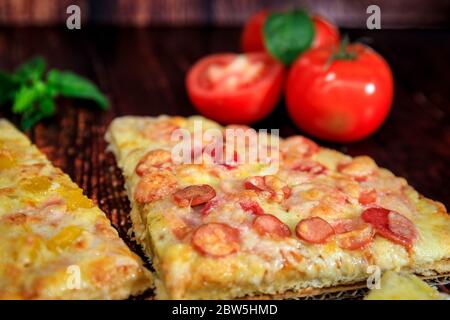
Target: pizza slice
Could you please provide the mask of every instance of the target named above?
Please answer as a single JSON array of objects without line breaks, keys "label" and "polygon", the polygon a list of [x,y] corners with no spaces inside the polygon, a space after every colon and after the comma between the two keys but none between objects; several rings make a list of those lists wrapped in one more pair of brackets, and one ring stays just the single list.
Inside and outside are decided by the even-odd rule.
[{"label": "pizza slice", "polygon": [[427,284],[426,282],[414,275],[410,274],[397,273],[392,271],[388,271],[382,275],[378,287],[372,288],[364,299],[366,300],[446,300],[450,299],[449,295],[438,291],[437,289]]},{"label": "pizza slice", "polygon": [[52,166],[46,158],[28,139],[6,120],[0,119],[0,299],[123,299],[142,292],[152,286],[151,275],[143,266],[139,257],[132,253],[116,232],[105,215],[91,200],[84,196],[81,189],[62,171]]},{"label": "pizza slice", "polygon": [[[132,206],[131,216],[134,233],[155,267],[157,299],[221,299],[268,296],[277,298],[307,295],[355,287],[375,272],[390,270],[409,272],[427,276],[439,275],[450,271],[450,218],[442,204],[422,197],[403,179],[380,167],[368,156],[351,157],[330,149],[320,147],[303,136],[264,140],[264,134],[243,126],[228,126],[224,128],[213,122],[198,116],[186,118],[162,116],[156,118],[127,116],[115,119],[109,127],[106,137],[124,175],[127,193]],[[262,138],[262,144],[249,141],[236,145],[228,134],[239,131],[248,137]],[[259,161],[241,161],[262,148],[276,151]],[[178,157],[178,150],[187,149],[183,157]],[[230,157],[217,157],[221,150]],[[199,129],[210,134],[198,134]],[[218,131],[224,138],[219,140]]]}]

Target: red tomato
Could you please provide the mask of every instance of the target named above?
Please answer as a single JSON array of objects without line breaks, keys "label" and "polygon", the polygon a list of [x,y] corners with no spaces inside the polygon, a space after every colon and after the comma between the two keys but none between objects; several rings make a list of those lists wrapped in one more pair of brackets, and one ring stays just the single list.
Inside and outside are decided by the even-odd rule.
[{"label": "red tomato", "polygon": [[335,54],[336,48],[330,47],[325,47],[309,50],[296,60],[289,73],[286,86],[286,102],[289,113],[297,126],[313,136],[331,141],[346,142],[358,140],[366,137],[378,129],[384,121],[390,110],[393,97],[393,77],[389,66],[383,58],[371,49],[361,44],[347,45],[346,52],[351,52],[355,55],[355,59],[343,59],[337,58],[330,61],[330,57]]},{"label": "red tomato", "polygon": [[241,47],[244,52],[250,52],[265,51],[263,39],[263,26],[267,17],[270,13],[266,10],[262,10],[250,17],[250,19],[246,23],[243,30],[241,37]]},{"label": "red tomato", "polygon": [[[252,52],[265,51],[263,36],[263,26],[270,12],[266,10],[263,10],[250,17],[250,18],[246,23],[242,32],[241,39],[241,47],[243,52]],[[338,45],[340,40],[338,29],[330,22],[323,17],[313,16],[312,18],[315,29],[315,33],[313,42],[311,46],[313,49],[321,46]]]},{"label": "red tomato", "polygon": [[331,23],[327,20],[323,18],[318,16],[313,16],[313,21],[315,29],[315,33],[313,42],[311,48],[316,48],[324,46],[337,45],[339,44],[340,40],[339,32],[337,28]]},{"label": "red tomato", "polygon": [[199,112],[212,119],[222,123],[235,123],[246,124],[255,122],[262,119],[272,111],[279,99],[282,90],[284,70],[283,65],[265,53],[239,54],[227,53],[210,55],[197,62],[188,72],[186,80],[187,91],[192,102]]}]

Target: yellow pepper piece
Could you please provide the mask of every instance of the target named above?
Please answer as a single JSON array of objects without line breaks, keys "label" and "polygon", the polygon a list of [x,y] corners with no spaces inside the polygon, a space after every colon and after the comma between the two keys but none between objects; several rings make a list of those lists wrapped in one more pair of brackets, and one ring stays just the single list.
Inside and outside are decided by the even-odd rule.
[{"label": "yellow pepper piece", "polygon": [[47,246],[50,250],[55,251],[63,250],[70,246],[81,234],[83,231],[80,227],[76,226],[68,226],[63,229],[57,234],[47,241]]},{"label": "yellow pepper piece", "polygon": [[13,168],[16,164],[16,160],[14,156],[10,153],[6,151],[1,151],[0,149],[0,170],[8,169]]},{"label": "yellow pepper piece", "polygon": [[29,179],[25,179],[20,182],[21,187],[22,189],[31,193],[41,193],[46,191],[50,188],[51,184],[51,182],[49,178],[45,176],[36,176]]},{"label": "yellow pepper piece", "polygon": [[84,195],[83,194],[82,190],[78,188],[73,188],[61,187],[58,191],[58,192],[65,201],[67,206],[68,211],[73,211],[80,208],[92,208],[94,205],[92,201]]}]

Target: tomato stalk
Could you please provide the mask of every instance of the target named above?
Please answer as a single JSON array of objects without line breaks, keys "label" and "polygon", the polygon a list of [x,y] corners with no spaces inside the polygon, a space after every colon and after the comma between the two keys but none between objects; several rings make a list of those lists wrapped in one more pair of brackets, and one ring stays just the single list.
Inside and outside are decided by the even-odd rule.
[{"label": "tomato stalk", "polygon": [[328,59],[326,65],[326,69],[330,66],[333,61],[338,60],[355,60],[357,57],[357,53],[354,51],[348,48],[349,42],[349,40],[348,35],[345,35],[340,43],[339,47],[332,53]]}]

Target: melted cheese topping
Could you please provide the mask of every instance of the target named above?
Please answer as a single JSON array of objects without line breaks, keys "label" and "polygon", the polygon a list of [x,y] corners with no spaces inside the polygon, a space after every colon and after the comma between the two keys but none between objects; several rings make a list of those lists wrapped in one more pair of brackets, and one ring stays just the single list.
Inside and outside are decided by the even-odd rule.
[{"label": "melted cheese topping", "polygon": [[120,299],[142,292],[151,285],[150,273],[143,267],[141,260],[128,249],[106,217],[65,174],[52,166],[42,153],[22,134],[8,122],[0,119],[0,299]]},{"label": "melted cheese topping", "polygon": [[[204,128],[224,129],[215,123],[199,116],[187,118],[161,116],[157,118],[129,116],[115,119],[110,126],[106,137],[124,174],[128,193],[134,212],[138,212],[139,219],[133,219],[133,228],[141,234],[141,242],[145,247],[147,254],[154,259],[154,265],[160,278],[158,291],[159,297],[178,298],[228,298],[265,293],[277,293],[311,287],[323,287],[357,282],[368,278],[367,267],[377,265],[383,270],[395,270],[406,269],[419,272],[433,271],[433,263],[450,259],[450,219],[442,205],[422,197],[401,178],[394,176],[390,171],[380,168],[368,157],[352,158],[336,151],[317,147],[317,152],[307,155],[308,143],[303,144],[304,137],[295,142],[280,139],[282,154],[278,170],[274,172],[268,163],[243,164],[231,169],[212,163],[172,165],[169,170],[176,179],[179,189],[194,184],[208,184],[216,190],[218,203],[207,215],[201,215],[198,208],[179,208],[174,202],[170,194],[156,201],[145,204],[136,203],[134,193],[141,179],[135,172],[136,165],[148,151],[156,149],[171,150],[176,143],[167,135],[163,138],[147,134],[161,127],[184,128],[193,133],[195,121],[201,120]],[[342,250],[333,239],[325,244],[310,244],[295,237],[295,227],[301,219],[317,216],[331,223],[344,219],[357,219],[368,206],[379,206],[396,211],[412,221],[418,232],[418,239],[414,241],[410,251],[399,245],[377,235],[369,245],[357,250]],[[240,251],[220,259],[199,254],[190,244],[193,231],[199,226],[211,222],[221,222],[238,229],[240,234]],[[293,236],[283,239],[277,239],[261,236],[251,226],[254,216],[242,209],[238,202],[243,199],[253,199],[267,212],[275,216],[289,227]],[[291,188],[289,199],[274,202],[266,194],[244,189],[244,180],[251,176],[262,176],[274,174]],[[375,190],[377,195],[374,203],[364,205],[359,202],[360,193]],[[295,170],[300,164],[305,168],[316,168],[318,173],[308,169]],[[450,270],[450,266],[446,265],[439,272]]]},{"label": "melted cheese topping", "polygon": [[435,288],[431,287],[425,282],[416,276],[409,274],[404,274],[388,271],[381,276],[380,287],[372,289],[365,298],[365,300],[438,300],[449,299],[449,296],[438,292]]}]

